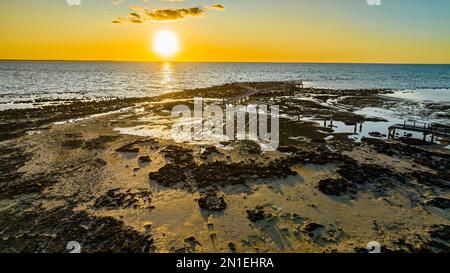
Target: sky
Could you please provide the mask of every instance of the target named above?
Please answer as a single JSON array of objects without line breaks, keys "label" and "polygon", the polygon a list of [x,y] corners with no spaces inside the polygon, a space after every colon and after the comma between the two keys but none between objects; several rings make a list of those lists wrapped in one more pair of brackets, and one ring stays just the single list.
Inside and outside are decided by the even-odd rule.
[{"label": "sky", "polygon": [[161,30],[170,30],[179,38],[180,51],[169,59],[172,61],[213,62],[340,62],[363,63],[450,63],[450,0],[380,0],[382,5],[369,5],[367,0],[81,0],[81,5],[68,5],[66,0],[0,0],[0,59],[55,60],[93,60],[162,61],[166,58],[152,50],[153,37]]}]

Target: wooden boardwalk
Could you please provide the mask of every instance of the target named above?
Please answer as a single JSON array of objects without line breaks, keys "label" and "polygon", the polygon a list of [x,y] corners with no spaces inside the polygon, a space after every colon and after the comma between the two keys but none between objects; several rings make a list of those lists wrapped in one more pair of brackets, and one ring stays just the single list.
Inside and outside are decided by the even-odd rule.
[{"label": "wooden boardwalk", "polygon": [[412,121],[406,121],[402,124],[396,124],[390,127],[389,128],[389,137],[394,139],[396,130],[401,130],[421,133],[424,135],[424,139],[429,135],[431,135],[431,141],[433,142],[435,137],[450,138],[450,125],[446,125],[433,123],[427,123]]},{"label": "wooden boardwalk", "polygon": [[248,86],[244,84],[238,84],[238,86],[246,90],[248,90],[242,94],[238,96],[233,97],[225,101],[229,104],[233,104],[240,103],[247,100],[251,97],[259,93],[259,90],[255,88]]},{"label": "wooden boardwalk", "polygon": [[[266,90],[260,90],[256,88],[249,86],[244,83],[240,83],[242,84],[235,84],[238,86],[247,91],[244,92],[244,93],[225,100],[226,104],[238,104],[247,101],[249,98],[258,94],[263,94],[269,92]],[[300,88],[304,88],[303,81],[297,81],[298,82],[297,84]],[[268,90],[272,93],[275,93],[275,91],[272,91]]]}]

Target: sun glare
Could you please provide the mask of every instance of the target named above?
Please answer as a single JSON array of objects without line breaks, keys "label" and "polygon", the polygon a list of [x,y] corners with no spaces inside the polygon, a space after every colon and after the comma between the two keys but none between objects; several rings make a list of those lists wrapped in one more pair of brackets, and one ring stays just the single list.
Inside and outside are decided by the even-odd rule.
[{"label": "sun glare", "polygon": [[167,30],[165,30],[157,33],[154,38],[153,45],[153,50],[158,54],[166,58],[174,56],[175,54],[179,52],[179,42],[177,37],[175,33],[171,31]]}]

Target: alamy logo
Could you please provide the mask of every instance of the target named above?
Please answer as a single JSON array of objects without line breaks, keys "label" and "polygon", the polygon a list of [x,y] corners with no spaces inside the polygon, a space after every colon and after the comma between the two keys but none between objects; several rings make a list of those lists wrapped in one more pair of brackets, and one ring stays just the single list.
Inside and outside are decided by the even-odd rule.
[{"label": "alamy logo", "polygon": [[377,5],[376,6],[382,5],[381,0],[366,0],[368,5],[373,6]]},{"label": "alamy logo", "polygon": [[[177,105],[172,110],[172,118],[178,118],[172,128],[172,137],[176,142],[197,141],[215,141],[219,142],[226,141],[234,141],[251,140],[257,142],[261,147],[261,151],[276,151],[279,145],[279,106],[275,105],[270,106],[270,112],[269,114],[267,105],[248,105],[246,106],[229,104],[225,105],[225,113],[219,105],[209,105],[203,109],[203,98],[194,98],[194,114],[187,105]],[[271,130],[268,132],[269,125]]]},{"label": "alamy logo", "polygon": [[81,0],[66,0],[67,5],[72,6],[80,6],[81,4]]}]

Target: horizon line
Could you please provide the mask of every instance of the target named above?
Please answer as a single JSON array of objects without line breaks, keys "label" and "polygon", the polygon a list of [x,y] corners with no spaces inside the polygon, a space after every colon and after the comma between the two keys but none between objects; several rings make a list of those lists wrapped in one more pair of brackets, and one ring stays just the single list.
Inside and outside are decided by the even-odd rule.
[{"label": "horizon line", "polygon": [[339,62],[333,61],[327,62],[319,61],[315,62],[301,61],[177,61],[163,60],[159,61],[155,60],[118,60],[86,59],[1,59],[0,57],[0,62],[14,62],[12,61],[21,62],[99,62],[136,63],[256,63],[254,64],[261,63],[286,64],[374,64],[397,65],[450,65],[450,63],[432,63],[394,62]]}]

